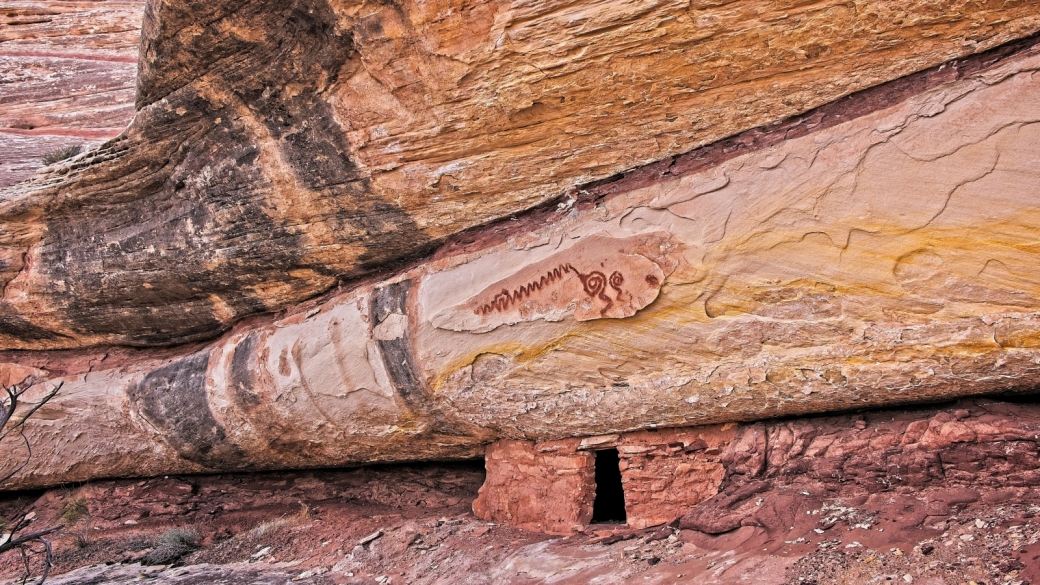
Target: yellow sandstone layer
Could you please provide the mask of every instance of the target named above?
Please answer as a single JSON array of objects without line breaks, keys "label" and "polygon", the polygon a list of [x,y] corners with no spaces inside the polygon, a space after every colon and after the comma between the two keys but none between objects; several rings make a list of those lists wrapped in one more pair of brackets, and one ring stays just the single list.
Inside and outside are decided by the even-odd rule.
[{"label": "yellow sandstone layer", "polygon": [[298,306],[285,315],[245,322],[213,343],[172,350],[0,353],[0,375],[11,381],[35,374],[45,389],[63,381],[62,392],[28,426],[34,451],[30,466],[5,487],[24,488],[92,478],[214,470],[308,467],[475,456],[494,439],[547,440],[907,403],[1034,388],[1040,378],[1040,207],[1040,50],[1033,46],[954,80],[846,121],[788,133],[764,148],[742,150],[686,173],[652,174],[591,189],[589,196],[538,216],[494,228],[411,268]]},{"label": "yellow sandstone layer", "polygon": [[361,0],[224,0],[203,5],[185,0],[155,0],[146,6],[135,121],[122,136],[66,165],[0,192],[0,349],[56,349],[104,345],[165,346],[211,340],[246,316],[283,309],[366,275],[379,274],[430,252],[451,236],[552,200],[569,189],[799,114],[862,89],[1028,36],[1040,30],[1040,10],[1033,1],[776,1],[602,0],[377,2]]}]

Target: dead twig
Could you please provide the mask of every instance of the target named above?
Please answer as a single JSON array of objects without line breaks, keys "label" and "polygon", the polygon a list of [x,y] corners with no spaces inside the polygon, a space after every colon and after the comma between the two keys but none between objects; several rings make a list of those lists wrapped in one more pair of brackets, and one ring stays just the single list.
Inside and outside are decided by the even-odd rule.
[{"label": "dead twig", "polygon": [[[32,379],[27,379],[21,383],[10,386],[0,385],[3,391],[0,395],[0,443],[12,436],[18,436],[26,447],[26,457],[11,470],[4,472],[0,477],[1,485],[27,466],[32,456],[31,444],[25,433],[25,422],[53,398],[62,387],[60,383],[44,395],[41,399],[34,403],[27,403],[21,399],[37,382]],[[36,585],[41,585],[46,580],[53,565],[53,552],[51,542],[45,537],[65,527],[60,525],[32,532],[24,532],[35,519],[35,513],[29,512],[4,530],[4,534],[0,535],[0,555],[16,549],[20,552],[26,575],[20,580],[23,585],[27,585],[32,574],[30,556],[43,554],[43,568],[38,580],[32,581]],[[29,410],[15,419],[15,412],[24,404],[30,404]],[[42,550],[33,547],[41,544]]]}]

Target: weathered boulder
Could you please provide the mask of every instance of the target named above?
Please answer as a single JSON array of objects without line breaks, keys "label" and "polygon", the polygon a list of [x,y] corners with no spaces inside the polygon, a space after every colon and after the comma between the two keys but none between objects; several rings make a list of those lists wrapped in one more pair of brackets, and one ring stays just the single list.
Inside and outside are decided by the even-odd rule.
[{"label": "weathered boulder", "polygon": [[475,456],[493,439],[553,440],[658,427],[677,427],[1033,389],[1040,374],[1036,199],[1040,162],[1040,49],[1034,39],[861,93],[784,123],[751,131],[577,193],[575,199],[470,234],[409,269],[334,291],[280,315],[248,319],[212,343],[159,350],[118,349],[0,352],[0,374],[10,379],[33,375],[65,387],[29,429],[35,457],[11,488],[101,477],[240,469],[304,467]]},{"label": "weathered boulder", "polygon": [[63,168],[2,191],[0,205],[0,347],[15,349],[73,348],[102,344],[169,345],[213,338],[247,315],[282,309],[329,290],[342,280],[392,270],[398,263],[428,253],[450,235],[556,199],[566,190],[818,107],[865,88],[1040,31],[1040,14],[1034,2],[958,0],[943,3],[818,1],[810,2],[737,1],[545,2],[386,2],[307,0],[153,0],[146,8],[134,123],[123,135]]}]

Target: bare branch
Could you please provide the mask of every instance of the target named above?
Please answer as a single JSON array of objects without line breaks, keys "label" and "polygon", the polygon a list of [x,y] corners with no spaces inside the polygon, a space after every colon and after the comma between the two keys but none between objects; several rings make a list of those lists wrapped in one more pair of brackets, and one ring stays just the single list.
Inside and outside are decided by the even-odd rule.
[{"label": "bare branch", "polygon": [[16,386],[14,391],[10,388],[4,387],[8,394],[11,406],[9,408],[5,418],[0,426],[3,430],[0,433],[0,442],[11,432],[22,428],[27,420],[54,397],[63,386],[63,382],[60,383],[51,390],[26,413],[19,420],[9,427],[6,426],[10,421],[18,404],[18,399],[35,384],[31,382],[19,391]]},{"label": "bare branch", "polygon": [[[36,402],[31,404],[31,408],[17,419],[13,418],[21,403],[20,399],[35,385],[36,380],[29,378],[11,386],[1,386],[6,397],[0,396],[0,442],[16,433],[25,445],[26,453],[25,459],[12,470],[0,476],[0,485],[24,469],[30,461],[32,456],[31,444],[25,432],[25,423],[58,393],[63,384],[59,383]],[[25,570],[25,576],[20,580],[23,584],[28,583],[32,574],[29,555],[42,553],[44,557],[44,564],[39,580],[34,582],[35,585],[42,585],[48,576],[53,564],[53,552],[51,542],[45,537],[63,528],[61,525],[25,534],[19,534],[26,529],[34,518],[34,514],[25,514],[9,528],[6,542],[0,542],[0,554],[17,549],[20,553]],[[37,543],[43,545],[43,550],[34,549],[33,545]]]},{"label": "bare branch", "polygon": [[[35,581],[34,585],[42,585],[49,574],[50,569],[53,568],[53,549],[50,541],[38,535],[33,541],[41,543],[44,548],[44,566],[39,580]],[[29,560],[29,553],[38,553],[38,551],[32,550],[29,545],[31,543],[23,543],[19,548],[23,563],[25,573],[21,580],[22,585],[28,583],[32,572]]]},{"label": "bare branch", "polygon": [[64,528],[64,524],[14,538],[6,543],[0,545],[0,554],[20,547],[33,541],[39,541],[43,537],[58,531]]},{"label": "bare branch", "polygon": [[27,466],[32,456],[31,445],[24,432],[25,422],[41,408],[54,398],[63,386],[63,382],[54,387],[13,424],[9,424],[20,404],[20,398],[31,388],[35,385],[35,380],[28,379],[22,382],[22,386],[14,385],[10,387],[3,386],[3,390],[7,395],[6,401],[0,399],[0,442],[9,437],[12,432],[17,432],[24,442],[26,450],[26,456],[23,462],[12,470],[0,476],[0,483],[3,483],[18,473]]},{"label": "bare branch", "polygon": [[3,431],[17,407],[17,402],[18,394],[15,392],[16,386],[8,387],[3,385],[3,389],[8,396],[7,402],[8,404],[6,407],[1,399],[0,402],[0,440],[7,435]]},{"label": "bare branch", "polygon": [[20,435],[25,443],[27,454],[23,462],[9,472],[1,476],[0,477],[0,485],[18,473],[27,466],[31,458],[31,447],[27,437],[26,437],[23,431]]}]

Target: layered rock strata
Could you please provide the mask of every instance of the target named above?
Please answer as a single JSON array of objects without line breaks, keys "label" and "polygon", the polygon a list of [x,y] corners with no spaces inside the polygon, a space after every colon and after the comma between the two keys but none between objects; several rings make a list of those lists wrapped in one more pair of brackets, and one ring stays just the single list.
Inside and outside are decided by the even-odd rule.
[{"label": "layered rock strata", "polygon": [[7,1],[0,12],[0,187],[8,186],[30,177],[43,166],[42,159],[48,154],[66,147],[80,147],[85,151],[119,135],[133,119],[137,64],[144,0],[108,0],[103,2],[75,2]]},{"label": "layered rock strata", "polygon": [[245,316],[281,309],[329,290],[342,280],[392,270],[397,262],[427,253],[450,235],[553,200],[571,188],[795,115],[871,86],[1040,31],[1040,14],[1034,2],[959,0],[944,3],[816,1],[669,2],[406,2],[299,0],[167,0],[149,3],[144,18],[135,121],[121,137],[51,173],[6,190],[0,198],[0,347],[24,349],[72,348],[104,344],[157,346],[211,339]]},{"label": "layered rock strata", "polygon": [[551,440],[655,428],[718,423],[1035,388],[1038,374],[1036,240],[1040,219],[1035,204],[1040,166],[1040,50],[1028,43],[966,64],[951,64],[797,118],[592,187],[575,201],[484,230],[385,280],[368,281],[299,306],[283,316],[246,321],[214,343],[176,349],[1,353],[1,374],[11,381],[33,376],[64,388],[29,429],[35,452],[31,466],[8,486],[29,487],[91,478],[237,469],[282,468],[476,456],[494,439]]}]

